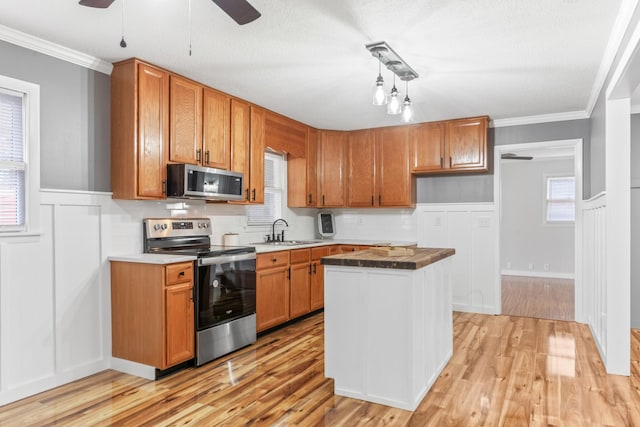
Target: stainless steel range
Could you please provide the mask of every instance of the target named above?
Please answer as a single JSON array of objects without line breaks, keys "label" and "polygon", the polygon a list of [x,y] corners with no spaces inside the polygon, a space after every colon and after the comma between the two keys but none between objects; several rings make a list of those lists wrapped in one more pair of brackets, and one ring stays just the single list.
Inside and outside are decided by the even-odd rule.
[{"label": "stainless steel range", "polygon": [[152,218],[144,220],[144,253],[162,253],[196,255],[194,285],[196,362],[198,366],[256,341],[256,256],[254,247],[236,246],[212,246],[209,241],[212,232],[211,221],[207,218]]}]

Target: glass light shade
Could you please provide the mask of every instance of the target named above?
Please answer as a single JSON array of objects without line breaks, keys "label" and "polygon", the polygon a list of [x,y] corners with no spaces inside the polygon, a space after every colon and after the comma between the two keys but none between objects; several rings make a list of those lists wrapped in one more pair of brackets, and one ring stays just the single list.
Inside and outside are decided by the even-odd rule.
[{"label": "glass light shade", "polygon": [[384,89],[384,83],[383,79],[381,75],[379,75],[376,81],[376,85],[374,89],[373,100],[373,105],[379,106],[384,105],[387,103],[386,95]]},{"label": "glass light shade", "polygon": [[401,113],[401,104],[398,92],[395,86],[392,89],[388,99],[387,108],[387,113],[391,115],[396,115]]},{"label": "glass light shade", "polygon": [[401,122],[406,123],[410,123],[413,119],[413,110],[411,105],[411,101],[407,95],[404,100],[402,109]]}]

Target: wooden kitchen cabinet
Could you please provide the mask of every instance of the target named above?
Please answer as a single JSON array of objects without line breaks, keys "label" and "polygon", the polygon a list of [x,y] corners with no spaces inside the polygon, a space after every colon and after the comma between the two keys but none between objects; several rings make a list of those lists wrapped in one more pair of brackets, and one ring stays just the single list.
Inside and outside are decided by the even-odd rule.
[{"label": "wooden kitchen cabinet", "polygon": [[358,251],[362,250],[369,249],[370,246],[366,245],[339,245],[338,248],[339,253],[345,253]]},{"label": "wooden kitchen cabinet", "polygon": [[260,204],[264,203],[264,120],[265,110],[251,105],[243,100],[231,99],[231,170],[244,173],[245,201],[236,203],[255,203]]},{"label": "wooden kitchen cabinet", "polygon": [[111,190],[115,199],[162,199],[166,197],[166,171],[169,131],[169,75],[166,71],[134,59],[115,63],[111,76]]},{"label": "wooden kitchen cabinet", "polygon": [[324,267],[321,263],[321,258],[330,255],[333,247],[336,251],[337,254],[337,246],[321,246],[317,247],[311,248],[311,273],[310,296],[310,309],[311,311],[320,309],[324,307]]},{"label": "wooden kitchen cabinet", "polygon": [[287,160],[288,200],[288,207],[318,207],[318,182],[317,178],[318,144],[318,131],[312,127],[307,127],[305,156],[302,158],[289,156]]},{"label": "wooden kitchen cabinet", "polygon": [[445,121],[446,122],[424,123],[411,127],[412,152],[413,150],[411,171],[416,174],[478,172],[488,172],[488,155],[487,136],[488,116],[477,117]]},{"label": "wooden kitchen cabinet", "polygon": [[349,132],[348,137],[348,176],[347,207],[375,207],[378,203],[377,199],[378,193],[376,182],[376,146],[375,135],[372,130],[357,131]]},{"label": "wooden kitchen cabinet", "polygon": [[201,163],[203,166],[227,170],[231,168],[231,152],[230,119],[231,99],[229,95],[208,88],[204,88],[203,93],[203,121],[202,144],[202,159]]},{"label": "wooden kitchen cabinet", "polygon": [[375,141],[376,151],[376,177],[377,207],[414,207],[416,200],[416,188],[415,177],[410,174],[410,145],[408,128],[404,126],[393,127],[376,129],[376,137]]},{"label": "wooden kitchen cabinet", "polygon": [[188,262],[165,265],[111,261],[112,356],[155,367],[163,370],[189,360],[193,359],[195,342],[193,288],[193,262]]},{"label": "wooden kitchen cabinet", "polygon": [[202,108],[203,86],[185,78],[175,75],[170,75],[170,127],[169,150],[169,161],[177,163],[201,164],[203,156],[202,147]]},{"label": "wooden kitchen cabinet", "polygon": [[289,251],[280,251],[257,254],[256,259],[256,328],[258,332],[265,330],[283,323],[289,320],[289,294],[290,290],[289,263]]},{"label": "wooden kitchen cabinet", "polygon": [[290,250],[290,295],[289,318],[295,318],[311,312],[311,292],[310,287],[312,267],[310,263],[310,248]]},{"label": "wooden kitchen cabinet", "polygon": [[346,204],[346,194],[347,148],[347,139],[348,133],[339,131],[319,131],[318,168],[318,189],[319,207],[344,207]]}]

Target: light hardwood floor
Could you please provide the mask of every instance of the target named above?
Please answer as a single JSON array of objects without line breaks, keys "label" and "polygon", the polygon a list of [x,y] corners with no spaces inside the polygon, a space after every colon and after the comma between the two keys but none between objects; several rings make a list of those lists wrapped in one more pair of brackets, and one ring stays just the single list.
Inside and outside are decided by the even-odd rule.
[{"label": "light hardwood floor", "polygon": [[569,279],[526,277],[502,275],[502,313],[508,315],[541,318],[557,320],[574,320],[575,313],[574,306],[574,279]]},{"label": "light hardwood floor", "polygon": [[454,313],[454,355],[415,413],[333,395],[333,382],[323,376],[323,315],[319,314],[286,328],[261,337],[256,344],[200,367],[186,370],[154,382],[111,371],[107,371],[0,408],[0,426],[179,425],[215,426],[264,425],[273,426],[549,426],[640,426],[640,331],[632,330],[632,377],[606,375],[587,326],[571,322],[504,316]]}]

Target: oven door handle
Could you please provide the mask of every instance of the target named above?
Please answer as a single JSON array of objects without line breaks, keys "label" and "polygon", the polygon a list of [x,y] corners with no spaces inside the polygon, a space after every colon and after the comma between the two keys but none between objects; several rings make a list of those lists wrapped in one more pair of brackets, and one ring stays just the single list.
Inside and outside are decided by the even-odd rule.
[{"label": "oven door handle", "polygon": [[256,260],[256,255],[253,251],[252,253],[247,253],[227,255],[208,257],[198,258],[197,261],[198,266],[203,266],[220,264],[233,262],[235,261],[252,260]]}]

